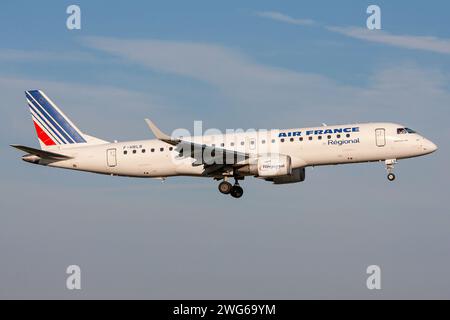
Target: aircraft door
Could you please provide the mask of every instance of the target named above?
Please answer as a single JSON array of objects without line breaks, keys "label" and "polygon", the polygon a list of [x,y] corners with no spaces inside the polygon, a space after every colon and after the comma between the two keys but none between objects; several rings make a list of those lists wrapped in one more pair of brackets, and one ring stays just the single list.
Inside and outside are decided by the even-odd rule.
[{"label": "aircraft door", "polygon": [[379,147],[383,147],[386,145],[386,141],[385,130],[384,128],[380,128],[375,130],[376,140],[376,145]]},{"label": "aircraft door", "polygon": [[107,152],[107,163],[108,167],[116,167],[117,165],[117,153],[116,149],[108,149]]}]

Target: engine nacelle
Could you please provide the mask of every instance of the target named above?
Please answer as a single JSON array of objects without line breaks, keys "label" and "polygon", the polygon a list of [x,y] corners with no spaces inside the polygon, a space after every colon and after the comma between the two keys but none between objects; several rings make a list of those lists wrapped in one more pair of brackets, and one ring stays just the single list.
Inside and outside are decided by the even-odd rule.
[{"label": "engine nacelle", "polygon": [[270,180],[275,184],[285,184],[302,182],[304,181],[306,177],[305,168],[298,168],[293,170],[292,169],[292,173],[293,174],[284,176],[271,178]]},{"label": "engine nacelle", "polygon": [[273,177],[289,175],[292,173],[291,160],[290,156],[275,154],[277,155],[272,155],[266,156],[259,158],[257,163],[258,175],[260,177]]},{"label": "engine nacelle", "polygon": [[238,172],[245,175],[251,175],[264,178],[271,178],[280,176],[284,176],[292,174],[292,169],[291,160],[290,156],[276,154],[270,155],[262,156],[251,163],[238,169]]}]

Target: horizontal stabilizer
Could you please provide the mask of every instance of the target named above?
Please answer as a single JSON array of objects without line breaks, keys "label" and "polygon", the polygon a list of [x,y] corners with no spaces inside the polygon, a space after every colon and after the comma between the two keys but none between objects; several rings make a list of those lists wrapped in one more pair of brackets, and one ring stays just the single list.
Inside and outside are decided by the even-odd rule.
[{"label": "horizontal stabilizer", "polygon": [[71,159],[71,157],[64,155],[56,153],[41,150],[19,145],[11,145],[11,147],[15,148],[22,151],[26,152],[32,155],[35,155],[43,159],[62,160]]}]

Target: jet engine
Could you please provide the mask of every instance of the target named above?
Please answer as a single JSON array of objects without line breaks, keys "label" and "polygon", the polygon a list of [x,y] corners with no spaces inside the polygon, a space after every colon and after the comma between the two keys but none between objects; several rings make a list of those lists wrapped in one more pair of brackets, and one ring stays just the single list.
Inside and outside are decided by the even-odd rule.
[{"label": "jet engine", "polygon": [[292,170],[292,174],[284,176],[272,178],[268,181],[273,181],[274,184],[286,184],[302,182],[305,180],[306,176],[305,172],[305,168],[298,168]]},{"label": "jet engine", "polygon": [[292,173],[291,160],[290,156],[276,154],[274,155],[268,155],[260,157],[254,162],[239,169],[238,172],[242,174],[252,175],[265,178],[270,177],[274,177],[290,175]]}]

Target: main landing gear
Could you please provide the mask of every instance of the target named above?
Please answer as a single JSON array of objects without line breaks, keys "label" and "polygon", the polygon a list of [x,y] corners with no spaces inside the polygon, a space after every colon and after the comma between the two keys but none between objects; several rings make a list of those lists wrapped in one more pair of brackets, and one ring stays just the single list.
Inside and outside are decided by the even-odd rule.
[{"label": "main landing gear", "polygon": [[220,183],[218,187],[219,191],[223,194],[229,194],[233,197],[236,198],[240,198],[242,197],[244,192],[242,187],[240,187],[240,186],[237,179],[236,178],[235,185],[233,185],[227,181],[225,180]]},{"label": "main landing gear", "polygon": [[388,173],[387,177],[389,181],[393,182],[396,178],[395,174],[393,173],[394,167],[394,166],[397,162],[397,160],[395,159],[390,159],[385,161],[386,167]]}]

